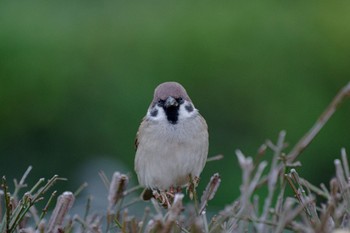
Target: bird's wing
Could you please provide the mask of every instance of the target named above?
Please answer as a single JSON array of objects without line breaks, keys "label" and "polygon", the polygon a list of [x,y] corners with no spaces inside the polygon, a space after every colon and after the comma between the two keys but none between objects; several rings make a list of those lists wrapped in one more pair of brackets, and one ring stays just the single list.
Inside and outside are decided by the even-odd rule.
[{"label": "bird's wing", "polygon": [[137,151],[139,143],[139,138],[142,136],[144,127],[146,127],[146,124],[148,124],[148,120],[145,118],[144,118],[141,123],[137,132],[134,143],[135,149],[135,151]]},{"label": "bird's wing", "polygon": [[147,201],[154,197],[153,192],[153,190],[149,188],[145,188],[141,195],[142,199],[145,201]]},{"label": "bird's wing", "polygon": [[135,151],[137,151],[138,146],[139,142],[138,139],[138,134],[140,133],[137,132],[134,143]]}]

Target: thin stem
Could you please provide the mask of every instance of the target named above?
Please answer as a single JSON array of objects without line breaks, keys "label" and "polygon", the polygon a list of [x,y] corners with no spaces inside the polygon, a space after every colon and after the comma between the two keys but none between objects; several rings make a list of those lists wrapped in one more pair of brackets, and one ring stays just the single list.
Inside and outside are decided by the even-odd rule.
[{"label": "thin stem", "polygon": [[86,221],[91,207],[91,204],[92,196],[88,196],[86,205],[85,210],[84,219],[82,220]]},{"label": "thin stem", "polygon": [[312,141],[323,127],[328,121],[340,105],[345,98],[350,96],[350,81],[348,84],[341,89],[318,119],[317,120],[310,130],[304,135],[294,147],[289,154],[288,153],[287,159],[289,162],[293,162],[297,157]]},{"label": "thin stem", "polygon": [[80,185],[78,189],[74,192],[74,196],[76,197],[89,185],[87,184],[89,183],[85,182],[81,185]]},{"label": "thin stem", "polygon": [[12,209],[12,207],[10,201],[10,194],[8,192],[8,188],[5,175],[4,177],[3,175],[2,180],[2,187],[4,191],[5,202],[6,210],[6,232],[9,233],[10,225],[10,220]]},{"label": "thin stem", "polygon": [[36,229],[37,229],[41,221],[47,213],[49,206],[51,203],[54,197],[56,196],[57,192],[58,191],[54,191],[51,195],[48,201],[45,206],[42,210],[42,212],[39,218],[39,220],[37,224]]},{"label": "thin stem", "polygon": [[208,158],[206,161],[207,162],[217,161],[222,159],[225,157],[223,155],[219,154],[220,155],[213,156]]}]

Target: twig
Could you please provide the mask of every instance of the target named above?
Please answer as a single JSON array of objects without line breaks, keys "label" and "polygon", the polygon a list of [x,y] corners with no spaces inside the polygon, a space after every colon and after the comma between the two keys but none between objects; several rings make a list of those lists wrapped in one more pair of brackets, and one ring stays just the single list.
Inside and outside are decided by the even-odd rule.
[{"label": "twig", "polygon": [[316,122],[312,127],[299,141],[294,147],[288,155],[287,157],[287,161],[289,162],[293,162],[302,151],[308,146],[323,127],[328,121],[342,102],[346,97],[350,97],[350,81],[348,84],[341,89],[318,119],[317,120]]},{"label": "twig", "polygon": [[38,181],[32,188],[29,192],[30,194],[34,193],[34,192],[41,184],[42,183],[46,180],[44,178],[40,178]]},{"label": "twig", "polygon": [[19,225],[20,221],[24,218],[25,214],[29,211],[29,209],[32,205],[31,195],[29,193],[25,193],[23,197],[18,204],[12,214],[10,224],[9,232],[13,232],[18,225]]},{"label": "twig", "polygon": [[87,199],[87,202],[85,208],[84,219],[82,220],[86,221],[91,207],[91,203],[92,197],[90,194]]},{"label": "twig", "polygon": [[24,183],[27,177],[32,169],[32,166],[29,166],[23,175],[19,183],[18,184],[16,179],[14,179],[15,186],[15,190],[13,194],[14,197],[17,197],[17,195],[21,188],[27,186]]},{"label": "twig", "polygon": [[[112,179],[110,183],[109,191],[108,196],[109,205],[108,208],[110,212],[114,206],[121,200],[124,198],[124,194],[129,181],[129,178],[125,175],[118,172],[114,172]],[[116,213],[118,214],[119,210],[117,209]]]},{"label": "twig", "polygon": [[[68,180],[67,179],[59,177],[58,175],[54,175],[51,179],[49,179],[45,185],[39,189],[35,195],[34,195],[32,200],[33,204],[38,201],[42,200],[42,195],[46,193],[48,190],[48,189],[52,187],[55,182],[60,180],[64,181]],[[37,183],[31,190],[29,193],[30,194],[32,194],[37,187],[44,181],[44,179],[40,179]]]},{"label": "twig", "polygon": [[78,216],[76,215],[73,220],[79,223],[79,225],[80,223],[83,229],[87,229],[90,231],[84,231],[82,232],[87,232],[91,231],[91,232],[95,233],[99,233],[101,232],[97,230],[93,227],[92,227],[88,224],[82,219]]},{"label": "twig", "polygon": [[142,225],[139,229],[138,233],[143,233],[145,231],[146,227],[146,223],[150,213],[150,208],[148,207],[146,207],[144,213],[142,221]]},{"label": "twig", "polygon": [[223,155],[219,154],[220,155],[213,156],[208,158],[206,161],[207,162],[215,161],[223,159],[225,157]]},{"label": "twig", "polygon": [[201,215],[205,209],[208,201],[213,199],[218,188],[221,182],[220,175],[217,173],[215,173],[211,178],[205,189],[201,198],[201,202],[199,211],[199,215]]},{"label": "twig", "polygon": [[[270,206],[271,206],[275,191],[276,187],[276,185],[279,173],[279,169],[277,167],[279,159],[281,156],[282,151],[284,147],[284,144],[286,133],[285,131],[281,131],[279,134],[278,141],[277,139],[277,144],[272,147],[274,151],[274,153],[270,170],[268,176],[267,185],[268,183],[268,194],[266,198],[265,199],[263,211],[261,217],[261,221],[264,222],[266,221],[269,213]],[[258,226],[259,232],[266,232],[266,228],[264,224],[259,224]]]},{"label": "twig", "polygon": [[[288,199],[285,201],[285,205],[284,209],[287,211],[284,211],[282,216],[278,223],[278,225],[274,232],[279,233],[279,232],[283,232],[284,228],[302,211],[305,207],[304,205],[300,205],[292,209],[292,200]],[[306,205],[315,201],[311,198],[307,198],[304,203]]]},{"label": "twig", "polygon": [[319,188],[316,186],[312,184],[308,181],[306,179],[300,178],[300,180],[301,184],[307,187],[311,190],[318,195],[328,199],[329,197],[330,199],[330,195],[329,193],[325,188],[324,184],[321,184],[321,188]]},{"label": "twig", "polygon": [[138,186],[135,186],[131,188],[124,191],[123,196],[126,196],[130,194],[131,193],[143,188],[141,185],[136,185]]},{"label": "twig", "polygon": [[[9,232],[10,226],[10,220],[12,207],[10,201],[10,194],[8,192],[8,188],[5,175],[4,177],[3,175],[2,180],[2,187],[4,191],[5,202],[6,210],[6,232]],[[3,223],[2,226],[4,225]]]},{"label": "twig", "polygon": [[55,207],[53,211],[50,219],[48,224],[47,231],[49,233],[56,232],[57,228],[57,227],[61,227],[61,225],[63,222],[64,218],[72,206],[74,202],[75,198],[72,192],[65,192],[59,196]]},{"label": "twig", "polygon": [[98,173],[106,189],[109,190],[110,184],[110,182],[107,177],[105,173],[103,172],[105,171],[100,170],[102,171],[98,171],[100,172]]},{"label": "twig", "polygon": [[87,184],[89,183],[85,182],[81,185],[80,185],[78,189],[74,192],[74,196],[76,197],[89,185]]},{"label": "twig", "polygon": [[0,221],[2,218],[2,197],[4,194],[2,190],[0,190]]},{"label": "twig", "polygon": [[56,195],[57,191],[54,191],[51,195],[48,201],[45,206],[42,210],[42,212],[39,218],[39,220],[37,224],[36,229],[37,229],[41,221],[47,213],[49,206],[51,203],[53,199]]},{"label": "twig", "polygon": [[[285,176],[287,180],[292,188],[296,198],[297,198],[299,202],[303,207],[306,214],[312,225],[313,226],[315,226],[320,223],[320,220],[317,214],[315,206],[313,202],[306,203],[308,198],[304,189],[303,188],[301,180],[298,174],[295,169],[291,169],[291,172]],[[293,183],[294,181],[297,186],[297,188]]]},{"label": "twig", "polygon": [[347,156],[345,148],[342,148],[341,151],[341,156],[344,169],[345,175],[348,179],[350,178],[350,174],[348,162]]}]

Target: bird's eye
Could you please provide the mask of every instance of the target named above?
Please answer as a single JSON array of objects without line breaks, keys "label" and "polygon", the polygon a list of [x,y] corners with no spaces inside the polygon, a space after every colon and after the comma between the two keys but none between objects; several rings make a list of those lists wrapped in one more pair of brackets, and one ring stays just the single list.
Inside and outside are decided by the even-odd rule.
[{"label": "bird's eye", "polygon": [[180,104],[184,103],[184,102],[183,98],[179,97],[177,100],[178,103]]},{"label": "bird's eye", "polygon": [[159,107],[163,107],[165,103],[165,101],[163,100],[158,100],[157,104]]}]

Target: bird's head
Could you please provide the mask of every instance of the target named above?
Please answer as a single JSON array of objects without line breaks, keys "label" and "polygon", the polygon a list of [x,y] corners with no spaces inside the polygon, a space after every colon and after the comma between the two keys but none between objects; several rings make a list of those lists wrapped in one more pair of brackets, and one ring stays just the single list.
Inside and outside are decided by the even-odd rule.
[{"label": "bird's head", "polygon": [[183,86],[176,82],[166,82],[161,84],[156,88],[154,93],[154,97],[150,106],[148,110],[147,117],[152,120],[157,121],[167,121],[172,124],[176,124],[180,121],[189,118],[193,117],[197,112],[192,102]]}]

